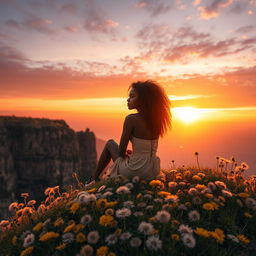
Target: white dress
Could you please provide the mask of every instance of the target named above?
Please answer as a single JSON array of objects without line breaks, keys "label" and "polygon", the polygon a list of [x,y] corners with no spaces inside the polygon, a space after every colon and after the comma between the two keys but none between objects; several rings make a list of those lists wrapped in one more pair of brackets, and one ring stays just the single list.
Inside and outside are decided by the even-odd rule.
[{"label": "white dress", "polygon": [[118,157],[115,161],[107,170],[105,174],[102,178],[105,179],[109,177],[115,177],[119,175],[125,176],[131,178],[135,176],[138,176],[143,179],[154,179],[159,175],[160,171],[160,158],[156,154],[158,146],[158,139],[150,140],[143,139],[132,136],[131,138],[132,148],[132,154],[128,157]]}]

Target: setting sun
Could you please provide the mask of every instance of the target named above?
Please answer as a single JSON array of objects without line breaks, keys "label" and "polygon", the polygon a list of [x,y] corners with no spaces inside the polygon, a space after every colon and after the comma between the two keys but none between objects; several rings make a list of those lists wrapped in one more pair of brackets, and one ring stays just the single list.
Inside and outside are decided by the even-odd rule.
[{"label": "setting sun", "polygon": [[201,114],[199,109],[192,107],[176,107],[178,108],[173,108],[174,116],[178,119],[179,119],[185,123],[190,123],[195,121],[199,119]]}]

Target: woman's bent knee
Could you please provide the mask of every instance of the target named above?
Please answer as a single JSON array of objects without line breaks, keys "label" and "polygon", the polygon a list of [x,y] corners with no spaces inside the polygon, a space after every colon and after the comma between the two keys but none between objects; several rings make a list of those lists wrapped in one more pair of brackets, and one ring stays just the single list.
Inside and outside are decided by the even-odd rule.
[{"label": "woman's bent knee", "polygon": [[110,145],[117,144],[113,139],[109,139],[106,144],[107,146]]}]

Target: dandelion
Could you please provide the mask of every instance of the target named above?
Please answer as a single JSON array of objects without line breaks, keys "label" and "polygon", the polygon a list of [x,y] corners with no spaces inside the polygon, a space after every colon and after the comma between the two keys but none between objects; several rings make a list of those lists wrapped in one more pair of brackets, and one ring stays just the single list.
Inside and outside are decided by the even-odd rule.
[{"label": "dandelion", "polygon": [[227,234],[227,238],[228,238],[234,242],[237,243],[239,243],[239,239],[235,236],[231,234]]},{"label": "dandelion", "polygon": [[64,233],[69,232],[76,226],[76,223],[73,222],[67,226],[64,230]]},{"label": "dandelion", "polygon": [[116,244],[118,239],[116,235],[115,234],[111,234],[107,236],[105,240],[108,245],[111,245]]},{"label": "dandelion", "polygon": [[133,184],[134,183],[138,183],[140,179],[139,176],[134,176],[132,179]]},{"label": "dandelion", "polygon": [[139,248],[142,243],[141,239],[137,237],[135,237],[130,240],[130,244],[132,247],[136,247],[137,248],[138,246]]},{"label": "dandelion", "polygon": [[119,194],[130,194],[130,189],[126,186],[121,186],[117,188],[116,193]]},{"label": "dandelion", "polygon": [[188,213],[188,218],[189,216],[190,221],[199,221],[200,219],[200,214],[197,210],[193,210]]},{"label": "dandelion", "polygon": [[74,241],[74,234],[70,232],[66,233],[65,232],[62,236],[62,241],[65,243],[70,243]]},{"label": "dandelion", "polygon": [[162,242],[159,238],[158,236],[150,236],[146,241],[146,246],[150,249],[152,249],[156,251],[157,250],[162,248]]},{"label": "dandelion", "polygon": [[203,209],[207,210],[208,211],[213,211],[217,209],[218,209],[218,205],[217,204],[213,202],[208,202],[210,203],[204,203],[203,205]]},{"label": "dandelion", "polygon": [[71,205],[70,209],[70,213],[71,211],[74,215],[75,213],[78,209],[79,209],[80,205],[79,203],[75,202]]},{"label": "dandelion", "polygon": [[96,244],[98,242],[99,238],[100,238],[99,233],[98,231],[92,231],[88,233],[87,238],[88,243],[92,244]]},{"label": "dandelion", "polygon": [[138,228],[139,232],[143,233],[145,235],[150,235],[154,230],[154,228],[152,224],[150,223],[144,222],[144,221],[140,223]]},{"label": "dandelion", "polygon": [[203,179],[201,177],[197,175],[193,175],[192,180],[195,181],[201,181]]},{"label": "dandelion", "polygon": [[155,216],[155,218],[158,222],[163,223],[168,223],[171,217],[170,213],[164,210],[160,210],[162,211],[158,211]]},{"label": "dandelion", "polygon": [[63,218],[60,217],[57,219],[56,220],[54,223],[55,228],[56,227],[60,226],[64,224],[64,222]]},{"label": "dandelion", "polygon": [[125,232],[121,234],[119,238],[122,240],[126,240],[130,238],[132,235],[130,232]]},{"label": "dandelion", "polygon": [[124,207],[129,208],[133,208],[134,206],[134,202],[129,200],[130,201],[125,201],[123,204]]},{"label": "dandelion", "polygon": [[25,248],[33,244],[35,240],[35,235],[32,233],[31,233],[27,235],[26,236],[24,239],[23,243],[23,247],[25,247]]},{"label": "dandelion", "polygon": [[92,247],[90,245],[86,245],[82,247],[80,251],[80,256],[92,256],[93,255],[93,251],[94,251]]},{"label": "dandelion", "polygon": [[123,209],[118,209],[116,212],[116,217],[119,218],[123,218],[127,217],[131,215],[131,210],[127,208],[121,208]]},{"label": "dandelion", "polygon": [[182,234],[192,234],[193,232],[193,230],[188,226],[189,225],[181,224],[178,229],[178,231]]},{"label": "dandelion", "polygon": [[167,196],[164,200],[166,202],[170,203],[170,202],[174,203],[178,203],[179,199],[177,195],[171,195],[171,194]]},{"label": "dandelion", "polygon": [[181,239],[184,245],[188,247],[189,248],[194,248],[196,245],[196,241],[194,237],[192,236],[194,235],[189,234],[185,234],[183,235],[182,235]]},{"label": "dandelion", "polygon": [[211,236],[217,240],[217,242],[222,244],[224,241],[225,236],[223,230],[216,228],[218,229],[214,229],[216,230],[212,232],[209,232]]},{"label": "dandelion", "polygon": [[164,188],[164,184],[159,180],[153,180],[149,182],[149,185],[153,187],[162,188]]},{"label": "dandelion", "polygon": [[86,225],[90,223],[91,221],[92,223],[92,216],[88,214],[85,214],[85,215],[81,217],[80,222],[81,224]]}]

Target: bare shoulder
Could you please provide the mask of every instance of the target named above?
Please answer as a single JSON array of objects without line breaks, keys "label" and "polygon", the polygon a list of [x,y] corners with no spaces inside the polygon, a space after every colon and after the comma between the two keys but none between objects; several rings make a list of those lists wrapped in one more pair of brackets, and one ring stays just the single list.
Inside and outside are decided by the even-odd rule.
[{"label": "bare shoulder", "polygon": [[136,115],[138,114],[130,114],[126,116],[125,119],[126,122],[134,122],[136,119]]}]

